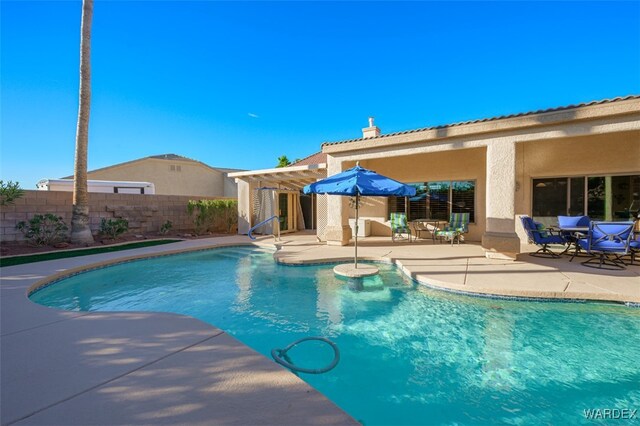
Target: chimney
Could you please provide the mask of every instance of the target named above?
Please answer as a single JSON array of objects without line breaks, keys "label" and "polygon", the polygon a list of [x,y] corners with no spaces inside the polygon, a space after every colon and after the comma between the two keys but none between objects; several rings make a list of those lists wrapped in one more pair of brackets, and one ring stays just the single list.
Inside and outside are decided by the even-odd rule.
[{"label": "chimney", "polygon": [[363,138],[369,138],[376,137],[380,135],[380,129],[376,126],[374,124],[374,117],[369,117],[369,127],[363,128],[362,130],[363,134]]}]

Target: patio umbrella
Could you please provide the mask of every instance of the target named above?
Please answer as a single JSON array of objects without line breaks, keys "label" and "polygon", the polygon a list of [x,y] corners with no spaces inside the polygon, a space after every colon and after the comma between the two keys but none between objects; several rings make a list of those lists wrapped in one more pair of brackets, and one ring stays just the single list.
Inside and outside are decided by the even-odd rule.
[{"label": "patio umbrella", "polygon": [[354,264],[357,269],[357,254],[359,207],[359,196],[413,196],[417,193],[415,188],[379,174],[373,171],[363,168],[357,163],[355,167],[308,185],[303,188],[303,193],[308,194],[314,193],[319,194],[350,196],[356,196],[355,206],[356,210],[355,235],[355,249]]}]

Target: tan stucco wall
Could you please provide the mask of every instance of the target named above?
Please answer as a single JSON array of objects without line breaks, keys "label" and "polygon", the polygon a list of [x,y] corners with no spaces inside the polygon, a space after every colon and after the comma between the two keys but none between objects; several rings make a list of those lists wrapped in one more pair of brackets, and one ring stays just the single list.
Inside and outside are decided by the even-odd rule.
[{"label": "tan stucco wall", "polygon": [[[640,174],[640,131],[573,137],[516,144],[516,176],[517,188],[515,202],[515,210],[517,215],[532,215],[532,179],[548,177],[583,176],[596,176],[618,174]],[[525,240],[521,226],[517,226],[521,239]]]},{"label": "tan stucco wall", "polygon": [[[475,218],[475,223],[470,224],[466,238],[471,241],[480,241],[485,228],[485,155],[486,149],[482,148],[461,150],[376,159],[360,161],[361,166],[405,183],[436,181],[459,180],[472,180],[476,181]],[[371,227],[371,235],[390,235],[390,229],[388,219],[388,199],[381,197],[365,197],[360,213],[360,217],[372,220]],[[350,216],[354,218],[354,211],[350,208]],[[350,167],[351,163],[347,162],[345,167]]]},{"label": "tan stucco wall", "polygon": [[[224,181],[225,177],[223,173],[192,161],[174,160],[167,160],[148,158],[142,160],[115,166],[109,168],[88,173],[88,179],[103,180],[147,181],[155,184],[156,194],[169,195],[207,196],[212,197],[235,196],[235,194],[225,194]],[[181,171],[170,171],[170,165],[181,166]]]}]

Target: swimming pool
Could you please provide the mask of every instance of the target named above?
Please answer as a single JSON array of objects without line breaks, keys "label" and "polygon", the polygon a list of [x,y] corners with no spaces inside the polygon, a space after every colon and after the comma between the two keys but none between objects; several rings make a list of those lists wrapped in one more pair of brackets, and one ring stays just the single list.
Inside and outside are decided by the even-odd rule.
[{"label": "swimming pool", "polygon": [[[330,337],[341,349],[341,363],[327,374],[300,376],[364,424],[560,424],[593,423],[584,417],[584,409],[640,409],[640,310],[617,305],[526,302],[477,298],[428,289],[411,281],[391,265],[380,265],[381,275],[364,279],[364,288],[359,291],[350,283],[334,276],[331,266],[285,266],[274,263],[272,251],[248,247],[229,247],[124,263],[73,276],[30,295],[33,302],[69,310],[96,311],[164,311],[190,315],[217,326],[269,358],[273,347],[283,347],[300,337],[315,335]],[[316,368],[329,363],[333,355],[328,347],[310,343],[289,352],[295,363]]]}]

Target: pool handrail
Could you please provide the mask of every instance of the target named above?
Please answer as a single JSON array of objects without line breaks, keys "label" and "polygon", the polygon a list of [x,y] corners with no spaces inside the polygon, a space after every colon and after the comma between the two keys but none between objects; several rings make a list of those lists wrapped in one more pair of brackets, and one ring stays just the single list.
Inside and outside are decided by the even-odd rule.
[{"label": "pool handrail", "polygon": [[[279,216],[277,215],[273,215],[273,216],[259,223],[251,228],[248,233],[249,238],[256,241],[256,237],[253,236],[252,233],[254,230],[266,224],[270,221],[274,219],[278,219],[279,221]],[[277,242],[278,241],[280,240],[280,228],[278,225],[277,230],[277,237],[275,234],[274,236]]]}]

